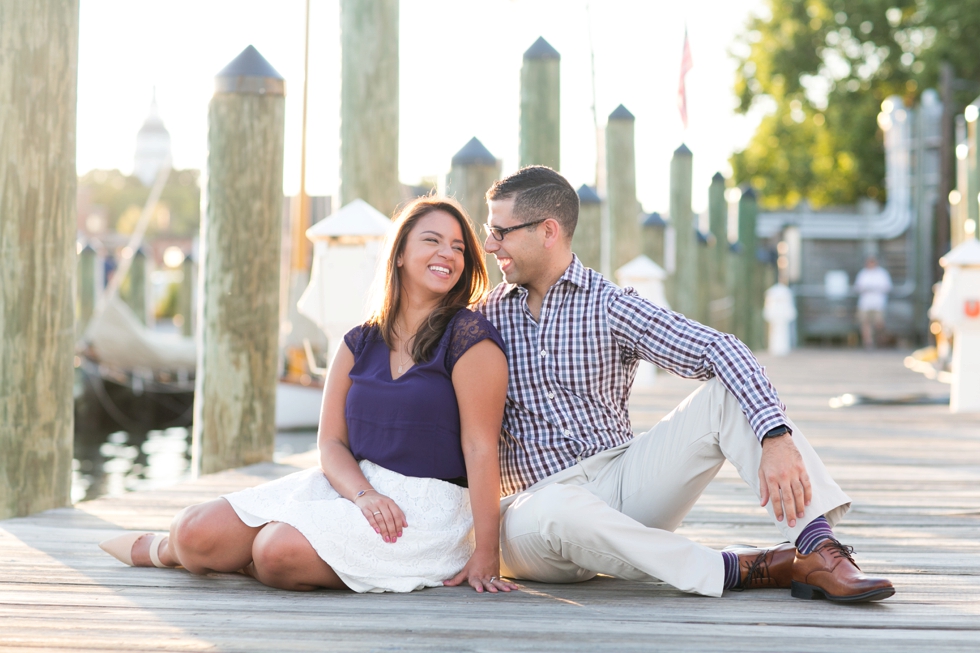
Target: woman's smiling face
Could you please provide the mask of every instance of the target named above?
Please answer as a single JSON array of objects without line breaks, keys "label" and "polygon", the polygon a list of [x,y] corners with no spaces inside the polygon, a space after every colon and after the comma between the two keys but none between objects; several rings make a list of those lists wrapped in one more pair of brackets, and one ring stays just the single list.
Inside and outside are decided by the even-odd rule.
[{"label": "woman's smiling face", "polygon": [[464,243],[462,230],[456,219],[445,211],[435,210],[418,219],[406,238],[403,250],[396,262],[404,289],[413,295],[424,294],[442,296],[448,293],[458,282],[464,270]]}]

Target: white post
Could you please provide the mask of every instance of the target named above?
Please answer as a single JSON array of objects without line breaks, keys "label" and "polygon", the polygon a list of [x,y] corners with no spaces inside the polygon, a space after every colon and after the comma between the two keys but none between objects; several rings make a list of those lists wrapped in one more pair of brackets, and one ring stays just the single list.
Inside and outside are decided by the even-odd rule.
[{"label": "white post", "polygon": [[945,270],[942,283],[931,313],[932,317],[941,321],[953,334],[952,375],[950,409],[953,413],[980,413],[980,242],[968,238],[939,261]]},{"label": "white post", "polygon": [[[650,258],[644,255],[640,255],[616,270],[616,278],[621,287],[631,287],[642,297],[663,308],[670,309],[665,296],[664,283],[666,272]],[[655,381],[657,368],[652,364],[641,360],[634,382],[634,387],[651,387]]]},{"label": "white post", "polygon": [[335,214],[319,222],[308,230],[306,235],[314,243],[314,255],[310,283],[299,300],[296,310],[315,322],[327,335],[329,342],[329,366],[347,331],[365,320],[370,309],[372,286],[379,263],[382,242],[391,223],[384,215],[363,200],[356,199]]},{"label": "white post", "polygon": [[769,341],[768,350],[771,355],[778,356],[786,356],[791,350],[790,326],[797,316],[792,292],[788,286],[778,283],[766,290],[763,312],[763,317],[769,325]]}]

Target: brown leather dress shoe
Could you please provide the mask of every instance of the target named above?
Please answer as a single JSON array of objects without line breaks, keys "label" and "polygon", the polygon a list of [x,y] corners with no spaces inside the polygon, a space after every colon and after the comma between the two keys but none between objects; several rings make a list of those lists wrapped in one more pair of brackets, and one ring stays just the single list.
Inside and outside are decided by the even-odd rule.
[{"label": "brown leather dress shoe", "polygon": [[796,554],[796,549],[794,545],[789,543],[785,543],[769,549],[734,547],[726,547],[726,550],[737,552],[740,575],[740,586],[732,591],[739,591],[751,589],[791,588],[792,571]]},{"label": "brown leather dress shoe", "polygon": [[792,584],[791,593],[793,597],[805,599],[825,598],[832,601],[843,602],[865,602],[882,600],[893,595],[895,590],[891,582],[883,578],[871,578],[862,573],[852,558],[853,547],[847,546],[834,539],[828,539],[818,545],[814,551],[806,555],[797,554],[792,567]]}]

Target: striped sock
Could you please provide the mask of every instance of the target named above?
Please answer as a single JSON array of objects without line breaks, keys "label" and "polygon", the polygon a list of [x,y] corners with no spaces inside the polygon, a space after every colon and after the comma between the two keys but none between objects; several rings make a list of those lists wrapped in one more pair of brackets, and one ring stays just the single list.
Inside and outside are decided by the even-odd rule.
[{"label": "striped sock", "polygon": [[834,534],[828,522],[824,516],[820,516],[812,521],[805,527],[796,540],[796,546],[799,553],[805,555],[810,553],[823,541],[829,539],[835,539]]},{"label": "striped sock", "polygon": [[740,574],[738,562],[738,554],[732,551],[721,551],[723,557],[724,565],[724,582],[723,589],[737,589],[740,585]]}]

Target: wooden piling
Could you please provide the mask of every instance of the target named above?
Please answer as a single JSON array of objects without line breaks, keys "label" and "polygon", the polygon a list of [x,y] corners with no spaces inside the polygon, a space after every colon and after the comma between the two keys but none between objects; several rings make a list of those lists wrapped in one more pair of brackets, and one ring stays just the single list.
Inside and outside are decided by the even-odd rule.
[{"label": "wooden piling", "polygon": [[653,212],[646,216],[641,223],[641,253],[650,258],[662,268],[665,268],[665,237],[666,223],[658,212]]},{"label": "wooden piling", "polygon": [[201,342],[196,382],[193,434],[193,466],[203,474],[272,459],[275,435],[275,401],[278,372],[279,288],[284,127],[284,80],[251,45],[215,77],[216,89],[209,108],[208,203],[203,230]]},{"label": "wooden piling", "polygon": [[0,520],[70,504],[73,439],[73,359],[75,338],[76,202],[75,138],[79,1],[75,0],[4,0],[0,5],[0,237],[0,509]]},{"label": "wooden piling", "polygon": [[125,295],[125,301],[139,320],[144,325],[148,323],[147,286],[148,282],[147,255],[143,248],[139,248],[133,256],[126,283],[127,291]]},{"label": "wooden piling", "polygon": [[967,132],[968,154],[967,160],[966,215],[966,223],[973,222],[973,238],[980,238],[980,200],[977,199],[980,192],[980,96],[974,102],[967,106],[965,113],[967,125]]},{"label": "wooden piling", "polygon": [[967,205],[967,196],[969,184],[968,178],[969,172],[968,163],[965,156],[961,159],[959,145],[969,147],[967,139],[967,127],[963,115],[958,115],[955,120],[956,166],[956,188],[959,195],[959,201],[951,207],[950,222],[950,249],[954,248],[962,242],[965,237],[964,229],[968,214]]},{"label": "wooden piling", "polygon": [[640,254],[640,211],[636,196],[634,117],[621,103],[609,116],[605,132],[607,201],[609,214],[611,249],[611,268],[613,272]]},{"label": "wooden piling", "polygon": [[708,201],[709,226],[713,239],[709,261],[710,294],[709,309],[706,315],[708,324],[714,328],[724,332],[731,332],[732,305],[731,286],[727,272],[727,265],[729,254],[728,229],[728,209],[725,197],[725,181],[721,173],[715,173],[709,186]]},{"label": "wooden piling", "polygon": [[86,245],[78,255],[77,299],[76,338],[81,336],[93,315],[99,291],[97,280],[98,255],[90,245]]},{"label": "wooden piling", "polygon": [[757,244],[756,226],[758,210],[755,191],[748,187],[742,194],[739,201],[738,214],[739,252],[737,256],[734,299],[734,319],[735,335],[754,351],[762,348],[762,335],[760,330],[762,301],[761,281],[757,259]]},{"label": "wooden piling", "polygon": [[601,270],[601,248],[602,244],[601,213],[601,201],[595,190],[584,183],[578,190],[580,204],[578,222],[573,237],[572,248],[581,261],[583,265],[597,271]]},{"label": "wooden piling", "polygon": [[[488,207],[485,194],[492,184],[500,178],[501,167],[499,162],[475,136],[451,159],[451,171],[447,178],[447,192],[458,200],[467,212],[479,238],[486,236],[483,227],[488,218]],[[487,270],[492,284],[497,285],[502,279],[502,275],[493,255],[486,255]]]},{"label": "wooden piling", "polygon": [[196,309],[194,299],[196,284],[196,265],[193,256],[188,252],[181,265],[182,273],[178,309],[182,317],[181,334],[186,337],[194,336],[194,328]]},{"label": "wooden piling", "polygon": [[524,53],[521,75],[519,163],[521,167],[532,165],[545,165],[556,170],[560,170],[560,55],[542,36]]},{"label": "wooden piling", "polygon": [[699,280],[698,259],[698,244],[693,212],[691,207],[693,155],[683,143],[673,154],[670,171],[670,218],[675,231],[675,245],[676,259],[674,281],[671,285],[674,297],[667,297],[673,309],[694,320],[702,320],[698,310],[698,284]]},{"label": "wooden piling", "polygon": [[340,207],[360,198],[386,215],[391,215],[401,200],[401,189],[398,171],[399,139],[399,0],[341,0],[342,81],[341,86],[341,168]]}]

